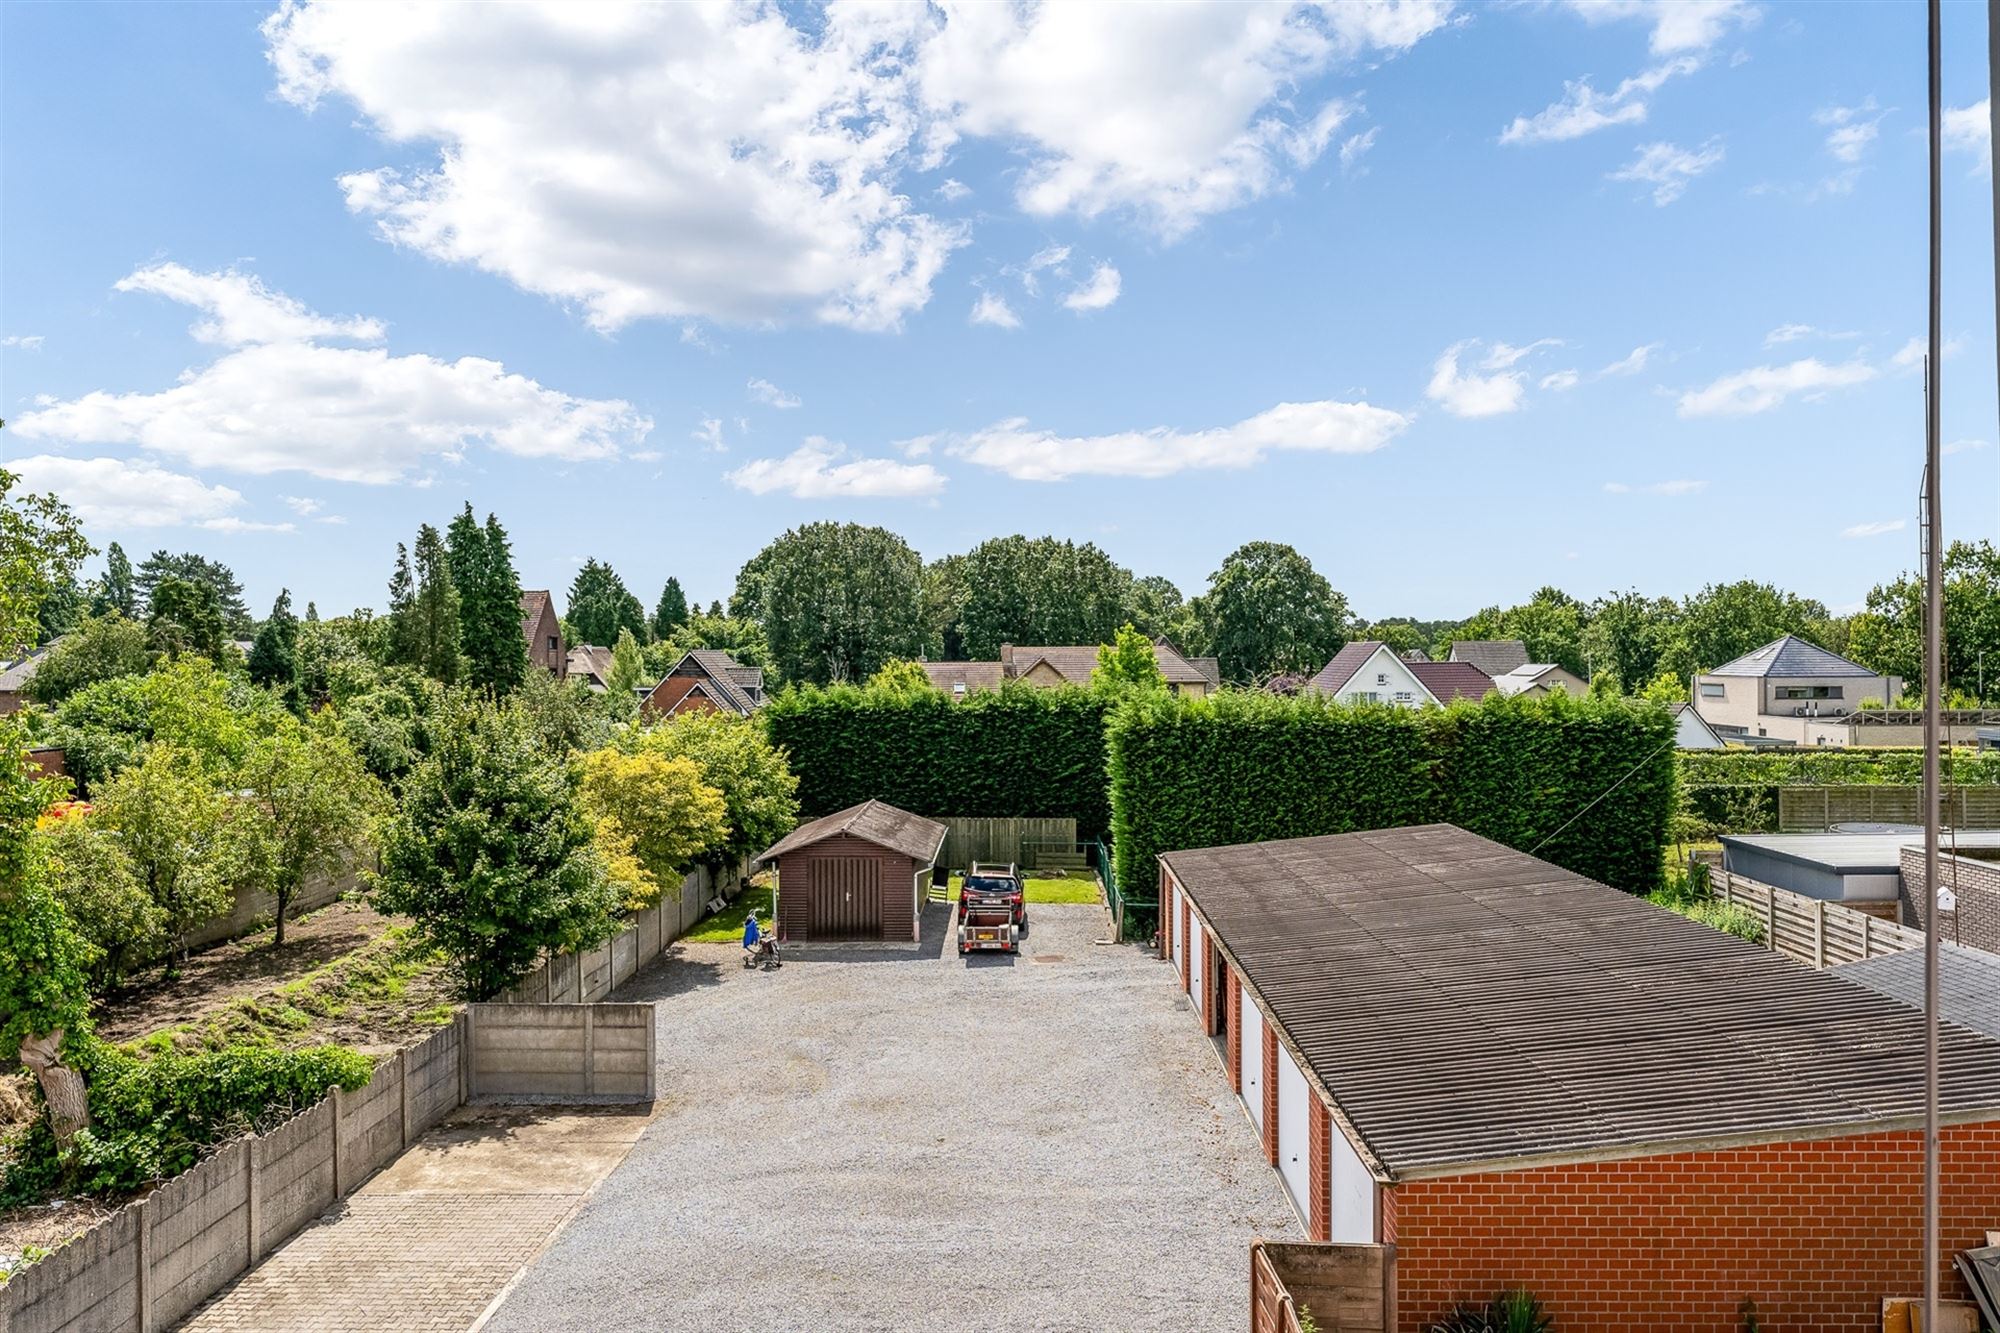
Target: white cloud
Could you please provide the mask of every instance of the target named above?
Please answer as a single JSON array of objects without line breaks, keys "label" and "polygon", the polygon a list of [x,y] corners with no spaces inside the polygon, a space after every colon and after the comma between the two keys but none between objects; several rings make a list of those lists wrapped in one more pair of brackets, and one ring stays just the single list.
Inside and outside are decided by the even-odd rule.
[{"label": "white cloud", "polygon": [[601,330],[652,317],[758,324],[803,319],[870,329],[892,328],[929,301],[934,280],[967,231],[912,204],[907,178],[939,169],[958,142],[981,138],[1021,158],[1017,201],[1034,215],[1130,213],[1171,238],[1212,214],[1280,189],[1325,151],[1350,105],[1305,89],[1340,61],[1404,50],[1447,21],[1450,0],[1388,0],[1333,6],[832,5],[801,11],[775,5],[638,5],[510,4],[483,15],[475,41],[452,10],[416,10],[385,23],[377,6],[352,0],[287,0],[263,25],[279,95],[305,110],[340,100],[413,165],[357,171],[339,180],[350,210],[375,222],[384,238],[440,261],[471,265],[578,308]]},{"label": "white cloud", "polygon": [[946,178],[936,190],[936,194],[947,202],[956,202],[972,195],[972,189],[954,178]]},{"label": "white cloud", "polygon": [[754,377],[748,381],[747,388],[750,394],[764,404],[780,410],[796,409],[802,406],[802,399],[795,395],[780,388],[766,378]]},{"label": "white cloud", "polygon": [[1599,377],[1614,377],[1638,374],[1646,368],[1652,354],[1658,350],[1663,344],[1656,343],[1639,346],[1626,356],[1602,368],[1598,373]]},{"label": "white cloud", "polygon": [[1650,47],[1655,54],[1706,51],[1732,30],[1749,28],[1761,18],[1758,9],[1746,0],[1567,0],[1568,7],[1593,24],[1621,20],[1636,20],[1651,25]]},{"label": "white cloud", "polygon": [[976,301],[969,316],[969,322],[978,325],[986,325],[1011,330],[1021,328],[1021,321],[1004,298],[998,294],[990,291],[982,291]]},{"label": "white cloud", "polygon": [[196,526],[207,530],[233,534],[258,533],[288,533],[297,531],[293,522],[270,522],[247,520],[232,516],[225,516],[200,522]]},{"label": "white cloud", "polygon": [[1098,262],[1094,268],[1090,278],[1062,298],[1062,304],[1071,311],[1084,312],[1102,310],[1115,302],[1121,293],[1122,279],[1119,270],[1108,263]]},{"label": "white cloud", "polygon": [[1841,340],[1859,336],[1851,332],[1832,332],[1801,323],[1789,323],[1777,327],[1765,336],[1764,343],[1766,348],[1810,338]]},{"label": "white cloud", "polygon": [[1342,142],[1339,152],[1339,162],[1343,173],[1351,173],[1358,167],[1361,160],[1374,146],[1380,127],[1376,126],[1348,137]]},{"label": "white cloud", "polygon": [[1545,375],[1539,383],[1539,387],[1546,391],[1560,392],[1570,390],[1577,386],[1581,378],[1579,372],[1574,369],[1565,369]]},{"label": "white cloud", "polygon": [[45,341],[45,335],[0,335],[0,347],[14,347],[29,351],[40,351]]},{"label": "white cloud", "polygon": [[229,347],[329,339],[341,341],[380,342],[387,335],[380,320],[359,317],[331,318],[317,314],[293,298],[267,288],[257,277],[234,270],[198,274],[174,262],[138,270],[115,284],[115,291],[152,293],[203,311],[210,317],[190,327],[197,341]]},{"label": "white cloud", "polygon": [[1881,111],[1872,95],[1857,106],[1828,106],[1814,113],[1814,122],[1829,129],[1825,145],[1827,150],[1836,160],[1849,164],[1859,163],[1879,137],[1879,124],[1886,112]]},{"label": "white cloud", "polygon": [[1603,488],[1608,494],[1637,494],[1671,498],[1683,497],[1700,493],[1706,490],[1709,484],[1707,480],[1678,479],[1649,483],[1632,484],[1620,482],[1606,482]]},{"label": "white cloud", "polygon": [[1191,432],[1161,427],[1094,436],[1068,437],[1030,426],[1023,418],[1004,421],[970,435],[946,437],[950,454],[1022,481],[1058,481],[1081,475],[1159,478],[1188,470],[1249,467],[1276,450],[1341,454],[1368,453],[1384,446],[1410,424],[1406,415],[1367,404],[1324,401],[1285,403],[1233,425]]},{"label": "white cloud", "polygon": [[1619,83],[1611,93],[1598,93],[1587,77],[1565,83],[1565,97],[1532,117],[1517,116],[1500,134],[1499,143],[1512,145],[1571,140],[1613,126],[1643,123],[1648,117],[1648,98],[1671,78],[1692,73],[1700,67],[1699,59],[1685,56],[1664,62]]},{"label": "white cloud", "polygon": [[315,498],[292,496],[280,496],[284,504],[300,517],[312,517],[323,507],[321,501]]},{"label": "white cloud", "polygon": [[1480,363],[1481,369],[1490,371],[1510,368],[1531,354],[1545,347],[1558,347],[1563,345],[1562,340],[1553,338],[1542,338],[1521,346],[1514,346],[1503,341],[1491,343],[1487,356]]},{"label": "white cloud", "polygon": [[1905,530],[1907,520],[1899,519],[1868,522],[1852,525],[1841,530],[1840,537],[1847,539],[1856,539],[1876,536]]},{"label": "white cloud", "polygon": [[946,477],[930,464],[910,464],[884,458],[860,458],[842,462],[847,450],[816,435],[784,458],[754,460],[724,475],[731,484],[759,496],[779,492],[801,499],[850,498],[925,498],[937,495],[944,489]]},{"label": "white cloud", "polygon": [[1965,107],[1945,109],[1942,114],[1942,129],[1944,145],[1949,150],[1978,154],[1983,169],[1990,170],[1992,159],[1990,100],[1984,100]]},{"label": "white cloud", "polygon": [[1723,376],[1704,387],[1681,394],[1677,412],[1684,418],[1761,413],[1781,405],[1796,394],[1812,398],[1832,389],[1853,386],[1876,378],[1876,368],[1858,359],[1838,365],[1828,365],[1815,358],[1805,358],[1785,365],[1757,367]]},{"label": "white cloud", "polygon": [[204,524],[226,517],[244,499],[240,493],[226,486],[209,486],[194,477],[165,470],[148,461],[108,457],[78,458],[43,454],[12,460],[6,465],[21,476],[26,490],[52,492],[63,498],[87,527],[125,529]]},{"label": "white cloud", "polygon": [[[1459,366],[1459,357],[1477,341],[1467,340],[1451,346],[1436,361],[1426,393],[1453,415],[1472,418],[1510,413],[1522,407],[1525,391],[1525,376],[1519,371],[1503,370],[1488,376],[1465,372]],[[1514,351],[1499,343],[1498,348]]]},{"label": "white cloud", "polygon": [[1031,296],[1039,294],[1042,273],[1048,272],[1058,276],[1066,276],[1068,272],[1068,262],[1072,252],[1071,246],[1051,244],[1036,253],[1016,268],[1002,270],[1018,276],[1026,292]]},{"label": "white cloud", "polygon": [[1720,163],[1724,158],[1724,150],[1716,139],[1711,139],[1695,150],[1684,149],[1670,143],[1658,142],[1644,145],[1630,164],[1608,175],[1609,180],[1650,184],[1656,205],[1664,207],[1678,199],[1692,180]]},{"label": "white cloud", "polygon": [[722,452],[726,447],[722,438],[723,422],[717,418],[702,418],[695,429],[691,432],[691,437],[713,451]]}]

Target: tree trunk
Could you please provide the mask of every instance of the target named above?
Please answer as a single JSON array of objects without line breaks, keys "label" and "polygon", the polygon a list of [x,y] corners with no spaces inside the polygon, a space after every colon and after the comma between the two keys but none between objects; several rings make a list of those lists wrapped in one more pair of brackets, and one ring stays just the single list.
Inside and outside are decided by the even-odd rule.
[{"label": "tree trunk", "polygon": [[277,905],[276,909],[274,947],[282,947],[285,941],[286,915],[291,893],[279,890],[275,895]]},{"label": "tree trunk", "polygon": [[67,1147],[77,1131],[88,1126],[90,1118],[84,1080],[76,1070],[62,1063],[60,1049],[63,1034],[60,1028],[49,1033],[25,1039],[20,1048],[20,1060],[37,1078],[49,1110],[51,1126],[59,1146]]}]

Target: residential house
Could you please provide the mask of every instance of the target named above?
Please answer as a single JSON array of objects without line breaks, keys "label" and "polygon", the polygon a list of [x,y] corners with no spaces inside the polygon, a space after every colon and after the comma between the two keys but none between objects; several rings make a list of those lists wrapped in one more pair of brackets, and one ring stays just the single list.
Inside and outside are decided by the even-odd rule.
[{"label": "residential house", "polygon": [[0,716],[17,712],[27,704],[27,690],[42,658],[58,639],[50,644],[37,648],[20,658],[10,661],[0,661]]},{"label": "residential house", "polygon": [[1714,749],[1725,748],[1725,743],[1718,734],[1689,703],[1684,701],[1671,706],[1676,723],[1676,746],[1680,749]]},{"label": "residential house", "polygon": [[664,718],[695,711],[721,711],[746,716],[762,706],[766,699],[762,668],[745,666],[721,649],[695,649],[687,652],[642,700],[641,713],[650,718]]},{"label": "residential house", "polygon": [[1865,700],[1890,703],[1903,691],[1902,679],[1878,673],[1793,635],[1786,635],[1711,671],[1694,675],[1692,695],[1696,711],[1726,741],[1834,745],[1853,744],[1854,728],[1850,720]]},{"label": "residential house", "polygon": [[613,652],[611,648],[595,645],[577,645],[570,648],[566,654],[564,674],[568,679],[582,679],[592,692],[605,692],[610,679],[613,662]]},{"label": "residential house", "polygon": [[1468,661],[1433,662],[1405,659],[1380,640],[1361,640],[1347,644],[1304,687],[1328,695],[1344,703],[1383,702],[1411,707],[1448,703],[1458,698],[1481,699],[1493,689],[1494,682]]},{"label": "residential house", "polygon": [[1564,691],[1577,698],[1588,692],[1588,682],[1558,665],[1528,663],[1493,678],[1495,686],[1505,696],[1521,695],[1542,696],[1557,690]]},{"label": "residential house", "polygon": [[555,610],[551,593],[547,590],[524,590],[521,595],[522,626],[530,664],[540,667],[560,679],[565,675],[567,660],[560,620]]},{"label": "residential house", "polygon": [[[953,661],[920,663],[934,686],[959,698],[978,689],[996,689],[1006,681],[1019,680],[1040,686],[1087,685],[1096,666],[1099,648],[1093,645],[1029,646],[1001,644],[998,661]],[[1200,698],[1220,687],[1219,665],[1215,657],[1190,658],[1163,638],[1154,642],[1154,654],[1170,691]]]},{"label": "residential house", "polygon": [[1470,663],[1495,679],[1528,664],[1528,655],[1524,642],[1518,639],[1455,641],[1450,645],[1447,660]]}]

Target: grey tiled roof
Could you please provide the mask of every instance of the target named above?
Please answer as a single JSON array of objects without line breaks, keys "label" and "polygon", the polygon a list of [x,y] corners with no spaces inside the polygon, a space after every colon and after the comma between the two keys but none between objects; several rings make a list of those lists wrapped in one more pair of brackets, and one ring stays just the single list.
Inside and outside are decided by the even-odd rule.
[{"label": "grey tiled roof", "polygon": [[1792,635],[1787,635],[1704,674],[1720,676],[1746,677],[1877,677],[1879,673]]},{"label": "grey tiled roof", "polygon": [[[720,703],[743,715],[747,715],[760,707],[761,699],[752,691],[761,688],[762,673],[760,668],[746,668],[721,649],[692,649],[669,674],[681,674],[681,667],[691,661],[702,675],[712,682]],[[745,672],[754,673],[754,679],[745,679]]]},{"label": "grey tiled roof", "polygon": [[925,862],[934,861],[948,830],[944,825],[876,800],[872,800],[803,824],[755,858],[758,865],[839,834],[847,834]]},{"label": "grey tiled roof", "polygon": [[23,658],[8,662],[0,662],[0,693],[16,693],[25,690],[38,668],[42,657],[52,644],[38,649]]},{"label": "grey tiled roof", "polygon": [[1468,662],[1492,677],[1498,677],[1527,664],[1528,655],[1524,642],[1518,639],[1457,641],[1451,645],[1448,660]]},{"label": "grey tiled roof", "polygon": [[[2000,1039],[2000,955],[1939,941],[1939,981],[1940,1015],[1946,1020],[1992,1037]],[[1914,949],[1841,965],[1833,969],[1834,974],[1920,1009],[1924,999],[1924,950]]]},{"label": "grey tiled roof", "polygon": [[593,677],[600,686],[609,682],[613,661],[613,651],[606,647],[586,644],[571,647],[566,656],[566,671],[568,675],[579,677],[586,676]]},{"label": "grey tiled roof", "polygon": [[[1923,1106],[1922,1018],[1902,1004],[1460,828],[1433,825],[1165,853],[1161,858],[1214,931],[1219,946],[1379,1165],[1393,1178],[1451,1174],[1477,1167],[1671,1151],[1720,1142],[1777,1142],[1921,1125]],[[1944,1034],[1942,1112],[1948,1119],[1990,1118],[2000,1110],[2000,1042],[1955,1027]]]}]

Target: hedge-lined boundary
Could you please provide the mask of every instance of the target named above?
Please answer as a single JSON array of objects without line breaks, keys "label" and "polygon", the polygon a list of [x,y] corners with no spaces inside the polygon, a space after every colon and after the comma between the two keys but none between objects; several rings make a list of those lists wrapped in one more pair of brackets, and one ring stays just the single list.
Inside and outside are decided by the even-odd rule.
[{"label": "hedge-lined boundary", "polygon": [[[1914,785],[1922,781],[1922,747],[1855,747],[1840,749],[1803,748],[1789,751],[1714,750],[1682,752],[1679,758],[1681,781],[1689,787],[1705,786]],[[2000,784],[2000,751],[1980,751],[1964,747],[1951,749],[1946,760],[1954,782],[1963,785]]]},{"label": "hedge-lined boundary", "polygon": [[786,751],[797,778],[801,816],[812,819],[873,798],[924,815],[967,817],[1067,817],[1076,819],[1080,837],[1094,837],[1109,827],[1110,809],[1105,770],[1105,698],[1090,690],[1011,683],[997,691],[976,691],[959,702],[940,691],[900,691],[851,686],[794,689],[779,694],[759,713],[774,744]]},{"label": "hedge-lined boundary", "polygon": [[1659,887],[1675,779],[1672,716],[1658,706],[1615,699],[1499,698],[1422,710],[1332,704],[1315,694],[1289,698],[1227,692],[1207,699],[1156,697],[1131,701],[1111,716],[1108,736],[1113,831],[1119,883],[1135,889],[1154,883],[1156,856],[1163,851],[1447,821],[1628,891],[1644,894]]}]

